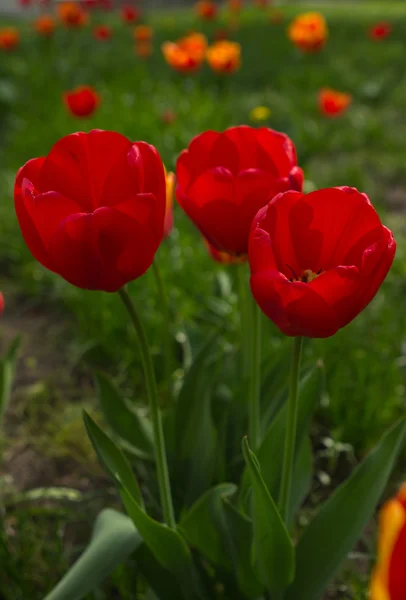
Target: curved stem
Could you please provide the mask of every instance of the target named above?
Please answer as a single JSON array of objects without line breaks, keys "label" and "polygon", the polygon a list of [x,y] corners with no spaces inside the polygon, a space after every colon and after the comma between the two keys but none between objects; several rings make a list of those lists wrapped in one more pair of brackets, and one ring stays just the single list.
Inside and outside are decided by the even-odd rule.
[{"label": "curved stem", "polygon": [[121,288],[118,293],[124,304],[127,310],[134,327],[137,337],[143,368],[153,426],[154,438],[154,446],[158,480],[159,487],[164,519],[168,526],[174,530],[176,527],[171,492],[164,437],[161,414],[159,408],[157,388],[156,383],[152,360],[147,339],[140,319],[133,302],[126,288]]},{"label": "curved stem", "polygon": [[293,469],[296,439],[298,400],[298,390],[300,370],[300,363],[303,341],[303,337],[295,337],[293,343],[293,348],[291,366],[287,421],[286,425],[284,455],[279,503],[279,509],[282,517],[286,524],[289,513],[291,491],[292,471]]},{"label": "curved stem", "polygon": [[172,373],[172,344],[170,324],[170,312],[168,299],[165,288],[164,282],[157,263],[154,259],[152,267],[158,290],[160,305],[164,320],[164,376],[168,394],[170,390],[170,384]]}]

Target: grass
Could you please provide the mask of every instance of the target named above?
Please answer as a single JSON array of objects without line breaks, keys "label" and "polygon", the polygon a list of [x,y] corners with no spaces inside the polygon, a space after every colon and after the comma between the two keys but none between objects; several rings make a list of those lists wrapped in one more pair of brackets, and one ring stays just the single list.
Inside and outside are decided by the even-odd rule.
[{"label": "grass", "polygon": [[[164,40],[177,38],[187,30],[198,27],[211,36],[215,26],[198,24],[189,10],[151,14],[155,35],[155,53],[148,62],[141,62],[133,53],[131,28],[126,28],[114,17],[108,17],[115,30],[114,38],[105,45],[94,40],[88,31],[57,31],[53,40],[38,39],[27,22],[17,24],[23,33],[21,47],[0,60],[0,247],[1,285],[6,297],[5,330],[11,317],[18,332],[30,331],[30,321],[50,312],[63,324],[63,336],[48,336],[47,320],[26,348],[25,360],[36,357],[35,343],[50,347],[40,360],[42,367],[32,373],[30,384],[37,378],[47,382],[31,404],[33,390],[25,389],[15,409],[25,422],[14,440],[6,439],[3,445],[10,455],[16,444],[26,443],[53,465],[66,463],[73,471],[88,463],[93,479],[95,467],[82,441],[78,413],[84,401],[94,406],[89,370],[96,366],[110,370],[121,384],[132,388],[140,377],[123,309],[115,296],[78,290],[46,271],[33,260],[21,239],[12,203],[12,186],[16,171],[27,159],[47,153],[57,138],[79,129],[103,128],[116,130],[135,140],[144,139],[157,146],[168,169],[173,169],[178,154],[199,132],[249,122],[249,110],[258,105],[267,105],[273,111],[267,125],[289,134],[295,142],[309,188],[352,184],[368,194],[385,220],[397,233],[398,251],[392,271],[376,299],[359,318],[331,339],[307,344],[307,355],[323,358],[326,366],[326,397],[318,415],[318,423],[335,441],[350,444],[361,457],[405,409],[405,319],[403,307],[406,268],[403,206],[398,201],[406,191],[403,183],[406,85],[404,59],[406,9],[403,2],[316,4],[328,19],[331,40],[319,55],[300,55],[286,39],[286,22],[295,13],[312,8],[306,3],[285,7],[285,24],[269,24],[261,12],[250,9],[243,14],[241,28],[232,35],[243,47],[243,68],[229,80],[214,77],[207,67],[194,77],[183,77],[169,70],[158,49]],[[175,207],[175,229],[159,250],[158,261],[169,294],[173,319],[172,333],[181,341],[187,337],[193,350],[210,323],[229,323],[230,344],[235,343],[238,318],[232,268],[225,270],[211,262],[193,227]],[[44,565],[53,556],[60,556],[51,576],[56,580],[73,554],[66,549],[66,535],[37,549],[36,542],[44,525],[43,518],[57,530],[77,518],[77,509],[70,507],[61,517],[58,502],[40,517],[27,521],[27,513],[14,506],[11,513],[23,532],[20,543],[11,547],[17,580],[19,564],[36,575],[6,600],[30,597],[39,600],[52,582]],[[163,323],[152,272],[130,285],[134,298],[143,309],[159,375],[162,362],[160,331]],[[62,92],[79,84],[92,84],[102,96],[102,106],[90,120],[78,121],[68,115],[61,99]],[[354,102],[347,114],[336,120],[326,120],[317,112],[317,92],[323,85],[352,93]],[[382,43],[372,43],[365,34],[369,25],[382,18],[390,19],[394,27],[392,37]],[[126,599],[128,574],[121,573],[114,580]],[[173,110],[178,117],[172,125],[164,125],[160,117],[165,110]],[[267,324],[265,338],[273,343],[280,336]],[[358,579],[352,584],[355,599],[363,598]],[[75,384],[73,391],[65,387],[73,371]],[[52,355],[52,371],[45,365]],[[80,482],[73,480],[72,486],[80,488]]]}]

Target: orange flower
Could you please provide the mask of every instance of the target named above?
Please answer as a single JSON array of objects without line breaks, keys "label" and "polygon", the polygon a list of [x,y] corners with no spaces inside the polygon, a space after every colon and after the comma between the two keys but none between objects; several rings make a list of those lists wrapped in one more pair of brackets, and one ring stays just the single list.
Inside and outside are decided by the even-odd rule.
[{"label": "orange flower", "polygon": [[153,53],[153,46],[151,42],[147,41],[142,41],[140,42],[136,42],[135,47],[135,54],[141,58],[146,58],[150,57]]},{"label": "orange flower", "polygon": [[13,27],[9,27],[0,29],[0,50],[10,51],[14,49],[19,46],[20,40],[20,35],[17,29]]},{"label": "orange flower", "polygon": [[192,72],[197,70],[201,65],[204,59],[207,47],[207,40],[205,36],[199,33],[192,33],[174,42],[165,42],[162,46],[162,52],[167,63],[173,68],[181,72]]},{"label": "orange flower", "polygon": [[81,27],[88,22],[88,15],[83,9],[79,3],[75,2],[64,2],[59,4],[57,8],[59,16],[64,25],[71,28]]},{"label": "orange flower", "polygon": [[370,592],[370,600],[405,600],[406,594],[406,484],[403,484],[397,496],[386,503],[380,513],[379,533],[377,559],[377,563],[371,579]]},{"label": "orange flower", "polygon": [[230,254],[226,252],[218,250],[202,235],[204,244],[209,252],[210,256],[217,262],[223,264],[238,264],[243,263],[247,261],[247,255],[241,255],[239,256]]},{"label": "orange flower", "polygon": [[78,86],[78,87],[63,94],[63,98],[67,108],[72,115],[77,117],[84,118],[92,115],[100,104],[100,98],[96,91],[91,86]]},{"label": "orange flower", "polygon": [[175,176],[172,172],[167,173],[165,168],[166,186],[166,206],[164,226],[164,238],[166,238],[170,233],[173,227],[174,218],[173,217],[173,202],[174,198]]},{"label": "orange flower", "polygon": [[151,27],[147,25],[140,25],[136,27],[135,27],[133,35],[136,42],[149,42],[152,40],[153,36],[153,31]]},{"label": "orange flower", "polygon": [[335,117],[340,115],[348,108],[352,101],[352,97],[350,94],[341,92],[327,88],[322,88],[319,93],[318,102],[320,111],[327,117]]},{"label": "orange flower", "polygon": [[49,37],[52,36],[55,30],[56,26],[55,22],[52,16],[48,15],[40,15],[34,22],[34,28],[37,33],[45,37]]},{"label": "orange flower", "polygon": [[223,40],[215,43],[207,49],[206,57],[211,68],[218,73],[233,73],[241,67],[241,47],[239,43]]},{"label": "orange flower", "polygon": [[297,16],[290,24],[288,30],[288,36],[295,46],[305,52],[314,52],[320,50],[325,44],[328,37],[328,30],[326,22],[322,14],[317,12],[308,12]]},{"label": "orange flower", "polygon": [[228,0],[228,7],[229,11],[235,14],[238,14],[241,10],[243,6],[243,4],[242,0]]},{"label": "orange flower", "polygon": [[209,0],[202,0],[196,3],[196,9],[199,17],[204,20],[212,20],[216,18],[217,12],[217,6],[213,1]]}]

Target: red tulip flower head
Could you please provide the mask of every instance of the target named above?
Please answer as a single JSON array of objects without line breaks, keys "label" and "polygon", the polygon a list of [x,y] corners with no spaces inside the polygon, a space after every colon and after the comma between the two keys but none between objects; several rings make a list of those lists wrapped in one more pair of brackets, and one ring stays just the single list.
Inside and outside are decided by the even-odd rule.
[{"label": "red tulip flower head", "polygon": [[251,271],[251,291],[260,308],[279,328],[285,335],[322,338],[331,336],[354,319],[373,299],[390,268],[394,257],[396,246],[392,233],[382,225],[378,215],[366,195],[353,188],[344,187],[319,190],[306,195],[298,192],[288,192],[279,195],[257,213],[250,233],[249,250],[249,259]]},{"label": "red tulip flower head", "polygon": [[18,2],[19,6],[23,8],[27,8],[31,6],[32,4],[32,0],[18,0]]},{"label": "red tulip flower head", "polygon": [[217,15],[217,7],[215,3],[211,0],[201,0],[197,2],[196,7],[197,13],[200,18],[204,20],[210,21],[215,19]]},{"label": "red tulip flower head", "polygon": [[128,5],[124,5],[121,10],[121,17],[124,22],[129,23],[134,23],[138,21],[140,19],[141,15],[140,11],[135,7]]},{"label": "red tulip flower head", "polygon": [[34,28],[38,34],[44,37],[51,37],[55,31],[56,25],[54,20],[52,16],[48,15],[41,15],[34,21]]},{"label": "red tulip flower head", "polygon": [[66,105],[70,113],[74,116],[81,118],[85,118],[92,115],[100,104],[100,96],[89,86],[79,86],[71,91],[64,93],[63,98]]},{"label": "red tulip flower head", "polygon": [[237,255],[247,254],[249,233],[252,221],[258,210],[264,206],[278,193],[292,189],[301,190],[303,182],[303,172],[297,165],[296,151],[293,142],[284,134],[265,128],[258,129],[245,126],[231,128],[222,133],[208,131],[194,138],[188,148],[180,154],[177,164],[177,185],[176,194],[179,204],[209,242],[219,250]]},{"label": "red tulip flower head", "polygon": [[64,25],[69,28],[78,28],[82,27],[88,23],[89,17],[87,13],[81,6],[79,3],[75,2],[68,1],[60,3],[57,8],[59,16]]},{"label": "red tulip flower head", "polygon": [[20,35],[17,29],[13,27],[8,27],[6,28],[0,29],[0,50],[11,51],[18,47],[20,42]]},{"label": "red tulip flower head", "polygon": [[98,25],[100,26],[96,26],[93,30],[93,35],[97,40],[102,41],[106,41],[110,39],[112,35],[112,28],[106,25]]},{"label": "red tulip flower head", "polygon": [[391,35],[392,31],[392,27],[391,23],[384,21],[376,24],[371,27],[368,32],[369,37],[374,41],[380,41],[385,39]]},{"label": "red tulip flower head", "polygon": [[381,510],[379,526],[378,553],[376,566],[371,580],[370,595],[370,600],[404,600],[406,596],[406,571],[405,567],[406,553],[406,484],[403,484],[396,497],[388,501]]},{"label": "red tulip flower head", "polygon": [[15,185],[15,208],[24,239],[33,256],[44,266],[80,288],[114,292],[130,281],[140,276],[150,267],[163,235],[166,200],[164,168],[156,149],[145,142],[132,142],[120,134],[108,131],[94,130],[89,133],[74,133],[59,140],[47,156],[30,160],[18,172]]},{"label": "red tulip flower head", "polygon": [[319,108],[321,113],[328,117],[335,117],[339,116],[347,110],[352,100],[352,95],[327,88],[323,88],[319,93],[318,100]]}]

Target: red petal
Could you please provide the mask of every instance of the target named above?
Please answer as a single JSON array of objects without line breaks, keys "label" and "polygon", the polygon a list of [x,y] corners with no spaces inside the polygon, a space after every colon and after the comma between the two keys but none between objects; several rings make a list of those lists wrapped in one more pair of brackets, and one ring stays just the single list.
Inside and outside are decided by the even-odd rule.
[{"label": "red petal", "polygon": [[255,299],[261,309],[279,328],[285,335],[324,338],[333,335],[339,328],[335,313],[327,304],[308,284],[300,282],[291,283],[280,273],[276,271],[267,271],[251,275],[251,289]]},{"label": "red petal", "polygon": [[388,579],[388,587],[389,595],[391,600],[406,600],[406,570],[405,566],[406,554],[406,525],[404,525],[400,532],[398,539],[397,539],[390,559]]},{"label": "red petal", "polygon": [[156,216],[154,227],[157,235],[162,240],[164,222],[166,207],[166,182],[164,169],[162,161],[155,147],[144,142],[137,142],[136,144],[141,153],[142,159],[144,177],[143,186],[141,192],[145,194],[154,194],[156,201],[156,208],[155,212]]}]

